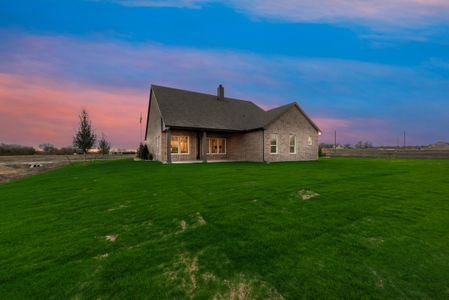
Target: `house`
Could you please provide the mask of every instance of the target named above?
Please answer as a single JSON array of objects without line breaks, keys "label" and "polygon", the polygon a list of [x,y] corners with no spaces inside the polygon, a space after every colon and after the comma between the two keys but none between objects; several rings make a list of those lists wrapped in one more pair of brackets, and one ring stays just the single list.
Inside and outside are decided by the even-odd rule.
[{"label": "house", "polygon": [[225,97],[222,84],[217,89],[217,94],[213,95],[161,86],[152,85],[150,92],[145,140],[153,159],[167,163],[183,161],[218,161],[223,160],[268,162],[283,161],[318,160],[318,137],[322,132],[305,113],[297,103],[292,103],[269,110],[264,110],[252,102]]}]

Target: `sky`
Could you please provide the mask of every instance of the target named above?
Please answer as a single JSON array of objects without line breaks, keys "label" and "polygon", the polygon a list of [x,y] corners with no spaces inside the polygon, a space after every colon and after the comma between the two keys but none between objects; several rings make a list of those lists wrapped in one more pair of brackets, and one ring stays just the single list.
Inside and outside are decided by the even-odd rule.
[{"label": "sky", "polygon": [[406,130],[408,145],[426,145],[442,140],[449,141],[449,0],[227,0],[1,0],[0,5],[0,143],[13,143],[34,146],[44,143],[52,143],[59,147],[70,145],[78,123],[78,115],[83,108],[88,111],[97,134],[105,133],[115,147],[135,148],[140,140],[139,115],[146,115],[150,85],[157,84],[215,94],[218,83],[225,85],[225,96],[250,100],[267,109],[295,101],[301,106],[323,131],[320,142],[332,142],[335,129],[339,143],[353,143],[365,139],[377,145],[396,145]]}]

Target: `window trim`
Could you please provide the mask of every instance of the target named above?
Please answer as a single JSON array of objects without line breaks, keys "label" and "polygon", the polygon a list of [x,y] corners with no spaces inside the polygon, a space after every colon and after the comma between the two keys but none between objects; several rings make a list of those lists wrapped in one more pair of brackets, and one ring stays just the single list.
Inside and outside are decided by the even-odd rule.
[{"label": "window trim", "polygon": [[[207,154],[210,155],[226,155],[227,153],[227,138],[215,137],[208,137],[207,140],[208,141],[207,148]],[[224,153],[212,153],[211,150],[211,140],[214,140],[212,139],[220,140],[224,140]]]},{"label": "window trim", "polygon": [[[174,138],[178,139],[177,140],[178,146],[178,152],[172,152],[171,142],[170,140],[170,151],[171,155],[189,155],[190,153],[190,137],[188,136],[177,135],[173,135],[172,137],[171,135],[171,140]],[[187,138],[187,153],[181,153],[180,140],[180,138]]]},{"label": "window trim", "polygon": [[[289,153],[293,155],[296,154],[297,154],[297,142],[296,135],[292,134],[290,134],[289,137]],[[294,139],[294,152],[291,151],[292,143],[291,145],[291,140],[292,136]]]},{"label": "window trim", "polygon": [[[271,155],[275,155],[279,154],[279,135],[277,134],[271,134],[270,137],[270,153]],[[274,145],[272,145],[273,137],[275,137],[276,144]],[[272,147],[276,147],[276,152],[272,152]]]}]

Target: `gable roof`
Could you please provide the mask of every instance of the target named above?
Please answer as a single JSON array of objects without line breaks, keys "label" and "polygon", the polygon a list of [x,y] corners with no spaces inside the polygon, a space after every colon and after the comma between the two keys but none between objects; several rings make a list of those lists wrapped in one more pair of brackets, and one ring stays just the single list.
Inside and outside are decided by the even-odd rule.
[{"label": "gable roof", "polygon": [[161,86],[156,85],[152,85],[151,89],[157,101],[163,119],[166,126],[170,127],[187,128],[196,128],[218,130],[241,131],[246,131],[264,128],[273,122],[294,106],[298,108],[317,131],[321,131],[310,119],[299,106],[297,103],[292,103],[266,111],[250,101],[243,100],[225,97],[223,100],[218,100],[216,95],[202,93]]}]

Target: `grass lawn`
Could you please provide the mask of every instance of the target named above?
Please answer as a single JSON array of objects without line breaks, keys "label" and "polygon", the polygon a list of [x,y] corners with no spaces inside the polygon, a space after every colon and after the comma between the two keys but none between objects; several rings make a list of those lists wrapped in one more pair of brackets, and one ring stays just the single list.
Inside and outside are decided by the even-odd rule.
[{"label": "grass lawn", "polygon": [[[333,158],[312,162],[266,164],[242,163],[164,165],[150,162],[136,162],[129,160],[76,164],[35,176],[0,185],[0,299],[72,299],[144,298],[155,299],[173,298],[218,299],[378,298],[449,298],[449,161]],[[309,194],[314,197],[303,200]]]}]

